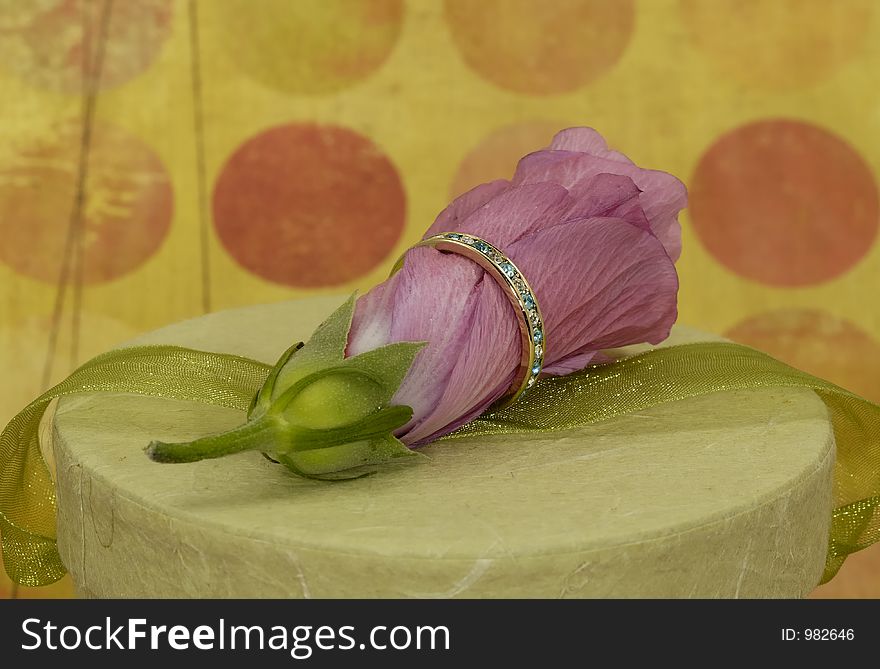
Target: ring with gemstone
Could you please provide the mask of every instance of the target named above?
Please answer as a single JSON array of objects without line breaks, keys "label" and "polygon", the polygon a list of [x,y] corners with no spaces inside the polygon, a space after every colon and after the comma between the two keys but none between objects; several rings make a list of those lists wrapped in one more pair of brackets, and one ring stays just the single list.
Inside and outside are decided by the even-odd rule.
[{"label": "ring with gemstone", "polygon": [[[513,306],[518,318],[522,341],[521,365],[509,390],[489,409],[495,411],[509,406],[536,382],[542,370],[546,345],[543,319],[534,292],[523,274],[506,255],[486,240],[473,235],[455,232],[446,232],[422,239],[410,248],[428,246],[443,252],[457,253],[477,263],[501,286]],[[397,260],[391,272],[392,275],[402,268],[406,255],[405,251]]]}]

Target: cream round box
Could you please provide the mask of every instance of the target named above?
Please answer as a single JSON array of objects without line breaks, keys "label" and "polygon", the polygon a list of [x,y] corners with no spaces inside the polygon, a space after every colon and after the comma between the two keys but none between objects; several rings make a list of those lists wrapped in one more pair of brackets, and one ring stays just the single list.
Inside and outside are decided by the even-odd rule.
[{"label": "cream round box", "polygon": [[[539,436],[498,436],[440,442],[423,448],[430,460],[342,484],[303,480],[254,452],[181,466],[148,462],[142,450],[151,439],[178,441],[229,428],[244,420],[241,412],[205,405],[113,393],[61,399],[51,427],[57,489],[59,550],[80,595],[90,597],[497,598],[684,597],[800,597],[813,590],[822,575],[832,505],[833,431],[825,406],[812,391],[791,389],[724,392],[672,403],[586,427]],[[169,343],[273,361],[293,342],[304,339],[344,298],[334,296],[234,309],[175,324],[139,338],[132,344]],[[707,339],[703,334],[679,325],[667,344]]]}]

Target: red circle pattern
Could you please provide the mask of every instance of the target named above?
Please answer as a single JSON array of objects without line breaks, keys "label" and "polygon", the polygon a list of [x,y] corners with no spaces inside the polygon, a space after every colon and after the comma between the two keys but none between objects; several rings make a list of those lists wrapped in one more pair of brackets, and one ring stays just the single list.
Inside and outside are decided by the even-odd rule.
[{"label": "red circle pattern", "polygon": [[777,286],[807,286],[827,281],[851,269],[867,252],[876,238],[880,213],[876,183],[868,164],[845,140],[822,128],[800,120],[764,120],[739,127],[721,136],[702,157],[693,176],[690,189],[690,211],[696,233],[710,253],[725,266],[742,277]]},{"label": "red circle pattern", "polygon": [[88,176],[85,183],[80,222],[71,213],[76,206],[82,129],[72,122],[55,127],[52,132],[14,147],[11,162],[0,167],[0,260],[22,274],[48,282],[57,282],[70,226],[77,225],[83,257],[82,280],[86,283],[99,283],[116,279],[135,270],[158,251],[170,228],[173,208],[171,179],[159,157],[138,138],[117,127],[104,123],[94,125],[88,152]]},{"label": "red circle pattern", "polygon": [[336,126],[309,124],[290,124],[269,129],[244,142],[228,160],[215,184],[213,203],[215,227],[224,247],[244,268],[265,279],[288,286],[311,288],[337,285],[358,278],[376,267],[392,250],[400,237],[405,221],[406,200],[403,185],[395,165],[370,140],[351,130]]}]

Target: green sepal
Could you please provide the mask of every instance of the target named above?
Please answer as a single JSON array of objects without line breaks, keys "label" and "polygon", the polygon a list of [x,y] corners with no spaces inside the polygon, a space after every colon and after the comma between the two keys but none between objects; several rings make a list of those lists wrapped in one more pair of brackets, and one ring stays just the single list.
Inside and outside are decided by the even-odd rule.
[{"label": "green sepal", "polygon": [[412,410],[409,406],[397,405],[382,408],[356,422],[334,428],[324,429],[312,429],[290,426],[290,452],[300,452],[333,447],[367,439],[381,438],[406,424],[412,418]]},{"label": "green sepal", "polygon": [[410,368],[416,356],[425,346],[427,342],[399,342],[386,345],[344,360],[342,367],[358,371],[366,375],[383,388],[382,402],[389,402],[402,382]]},{"label": "green sepal", "polygon": [[268,395],[273,400],[282,392],[290,387],[299,380],[316,371],[341,363],[344,359],[348,336],[354,314],[357,294],[353,294],[316,329],[307,343],[295,356],[289,356],[276,375],[273,392]]},{"label": "green sepal", "polygon": [[265,382],[258,392],[254,395],[247,413],[248,419],[257,418],[264,413],[271,401],[272,394],[279,374],[281,370],[288,362],[292,356],[304,346],[304,342],[298,342],[286,350],[277,361],[267,377]]},{"label": "green sepal", "polygon": [[326,448],[321,450],[293,451],[279,456],[279,461],[298,475],[310,478],[339,481],[360,478],[377,472],[377,465],[395,462],[403,463],[424,460],[426,456],[410,449],[391,434],[370,439]]}]

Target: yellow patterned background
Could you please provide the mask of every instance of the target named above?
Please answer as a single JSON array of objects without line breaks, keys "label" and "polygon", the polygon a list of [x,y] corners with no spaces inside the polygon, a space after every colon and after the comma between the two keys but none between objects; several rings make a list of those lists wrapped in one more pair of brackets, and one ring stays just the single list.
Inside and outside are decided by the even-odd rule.
[{"label": "yellow patterned background", "polygon": [[[481,181],[510,175],[517,157],[546,144],[556,128],[591,125],[637,162],[679,174],[690,186],[692,207],[683,218],[681,321],[743,341],[880,401],[880,254],[876,174],[880,173],[880,1],[861,0],[0,0],[0,420],[4,422],[44,387],[83,360],[139,332],[210,310],[369,287],[386,276],[391,261],[420,234],[452,196]],[[880,550],[859,553],[818,596],[880,596]],[[46,589],[15,588],[1,576],[0,597],[70,596],[69,578]]]}]

